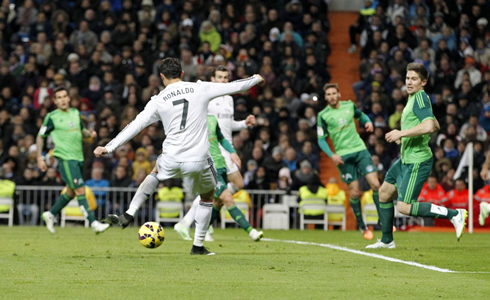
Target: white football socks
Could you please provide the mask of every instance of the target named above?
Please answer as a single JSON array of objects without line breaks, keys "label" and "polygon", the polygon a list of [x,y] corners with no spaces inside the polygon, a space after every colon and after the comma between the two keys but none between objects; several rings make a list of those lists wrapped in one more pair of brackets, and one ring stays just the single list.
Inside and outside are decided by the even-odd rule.
[{"label": "white football socks", "polygon": [[196,227],[194,237],[194,246],[202,247],[206,232],[208,230],[209,224],[211,218],[213,202],[200,202],[196,211],[195,218],[196,223]]},{"label": "white football socks", "polygon": [[197,210],[198,207],[201,199],[200,195],[199,194],[193,202],[191,207],[180,222],[181,225],[186,228],[190,228],[190,227],[194,222]]}]

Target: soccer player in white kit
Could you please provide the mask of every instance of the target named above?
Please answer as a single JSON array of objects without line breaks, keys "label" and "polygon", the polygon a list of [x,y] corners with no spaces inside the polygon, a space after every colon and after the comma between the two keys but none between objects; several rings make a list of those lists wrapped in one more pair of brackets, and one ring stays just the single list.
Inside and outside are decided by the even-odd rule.
[{"label": "soccer player in white kit", "polygon": [[192,83],[180,80],[184,74],[179,60],[175,58],[166,58],[160,63],[159,68],[160,75],[166,88],[157,95],[153,96],[142,112],[111,141],[104,147],[97,147],[94,151],[95,156],[100,157],[113,151],[130,140],[149,125],[157,121],[162,121],[166,137],[162,146],[162,153],[157,160],[157,167],[158,173],[147,176],[135,195],[128,210],[123,216],[127,219],[132,219],[137,210],[147,198],[145,185],[153,186],[152,192],[158,182],[171,178],[182,178],[193,194],[201,196],[201,200],[195,216],[196,226],[196,231],[191,254],[214,255],[203,246],[204,237],[210,220],[213,201],[213,195],[216,184],[216,173],[209,152],[209,145],[207,131],[207,107],[211,99],[222,95],[231,94],[246,90],[263,81],[262,77],[258,75],[226,84],[203,82]]},{"label": "soccer player in white kit", "polygon": [[[232,145],[232,131],[237,131],[255,125],[255,115],[249,115],[244,121],[234,121],[234,105],[233,98],[227,94],[216,98],[211,101],[208,106],[208,114],[214,115],[218,121],[219,126],[224,137]],[[229,181],[228,188],[232,195],[244,187],[243,178],[237,165],[230,159],[230,153],[223,148],[220,143],[221,154],[226,161],[227,176]],[[176,223],[174,228],[181,236],[185,240],[191,240],[189,229],[194,221],[194,217],[199,203],[199,196],[194,201],[191,208],[180,222]],[[212,71],[211,78],[211,82],[222,83],[228,83],[229,79],[229,72],[227,68],[222,66],[218,66]],[[229,209],[235,205],[233,198],[223,198],[230,201],[218,199],[215,200],[211,221],[216,218],[216,216],[224,204]],[[254,241],[259,241],[263,236],[263,232],[252,228],[247,221],[243,227]],[[241,222],[245,220],[243,214],[240,213],[239,215],[231,214],[237,223],[240,223],[238,218],[243,218]],[[213,240],[208,231],[205,238],[206,241],[212,241]]]}]

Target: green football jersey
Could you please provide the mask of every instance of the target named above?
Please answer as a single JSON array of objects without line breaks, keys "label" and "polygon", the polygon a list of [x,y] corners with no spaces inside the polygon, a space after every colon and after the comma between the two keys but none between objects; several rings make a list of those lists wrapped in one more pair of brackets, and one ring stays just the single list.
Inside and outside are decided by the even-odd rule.
[{"label": "green football jersey", "polygon": [[66,160],[74,160],[83,161],[84,159],[82,143],[82,133],[83,127],[79,111],[74,108],[70,108],[67,113],[57,109],[47,114],[39,131],[39,135],[43,137],[51,136],[55,145],[54,150],[54,156]]},{"label": "green football jersey", "polygon": [[210,145],[210,153],[212,157],[216,169],[222,168],[226,168],[226,163],[221,153],[219,146],[220,140],[225,137],[222,136],[216,117],[212,115],[208,115],[207,117],[208,133],[208,137]]},{"label": "green football jersey", "polygon": [[[435,118],[433,114],[430,97],[422,90],[409,97],[406,105],[402,113],[401,122],[401,130],[411,129],[426,120]],[[402,137],[401,158],[402,162],[406,164],[410,164],[423,162],[432,157],[432,152],[428,145],[430,138],[430,134],[423,134],[425,135],[410,137]]]},{"label": "green football jersey", "polygon": [[366,149],[366,146],[358,134],[354,118],[360,119],[363,114],[352,101],[348,100],[349,101],[340,101],[340,107],[336,109],[328,106],[319,113],[317,119],[317,130],[318,138],[325,138],[330,135],[337,155],[341,156],[361,151]]}]

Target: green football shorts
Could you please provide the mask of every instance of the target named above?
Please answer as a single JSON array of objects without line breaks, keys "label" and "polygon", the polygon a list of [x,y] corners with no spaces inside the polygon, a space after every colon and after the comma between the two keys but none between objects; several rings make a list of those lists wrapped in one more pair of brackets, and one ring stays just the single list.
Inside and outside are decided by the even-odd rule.
[{"label": "green football shorts", "polygon": [[359,178],[359,173],[363,176],[370,173],[377,171],[372,160],[369,152],[366,149],[361,151],[345,155],[341,157],[344,163],[343,165],[339,165],[338,168],[341,174],[342,179],[345,183],[349,184]]},{"label": "green football shorts", "polygon": [[83,178],[83,161],[71,160],[65,160],[58,158],[59,163],[58,164],[58,168],[62,179],[71,189],[76,189],[85,185]]},{"label": "green football shorts", "polygon": [[216,169],[217,173],[218,180],[215,191],[214,196],[216,199],[223,193],[223,191],[227,189],[227,171],[226,167],[224,168],[220,168]]},{"label": "green football shorts", "polygon": [[406,164],[399,159],[391,166],[386,175],[385,181],[389,183],[397,186],[398,194],[398,201],[402,201],[408,204],[416,203],[422,188],[429,176],[433,165],[433,157],[432,157],[425,161],[420,163]]}]

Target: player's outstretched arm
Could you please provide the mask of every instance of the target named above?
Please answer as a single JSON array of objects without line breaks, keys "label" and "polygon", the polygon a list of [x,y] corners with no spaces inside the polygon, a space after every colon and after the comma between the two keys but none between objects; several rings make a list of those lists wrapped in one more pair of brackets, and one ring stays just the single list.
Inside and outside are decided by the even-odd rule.
[{"label": "player's outstretched arm", "polygon": [[256,123],[256,119],[254,115],[250,115],[244,120],[240,121],[236,121],[232,120],[231,125],[232,132],[233,131],[238,131],[245,128],[254,126]]},{"label": "player's outstretched arm", "polygon": [[156,105],[157,105],[155,101],[149,101],[144,110],[138,114],[134,120],[130,123],[113,139],[104,147],[107,153],[111,153],[116,149],[122,145],[126,143],[142,131],[146,127],[160,119]]},{"label": "player's outstretched arm", "polygon": [[244,79],[234,81],[227,83],[202,82],[204,89],[204,91],[209,98],[210,96],[210,100],[220,96],[233,94],[241,92],[248,90],[254,86],[265,81],[260,75],[256,74],[252,76]]},{"label": "player's outstretched arm", "polygon": [[96,157],[101,157],[107,154],[108,154],[108,152],[106,148],[106,147],[99,146],[93,151],[95,152],[93,152]]}]

